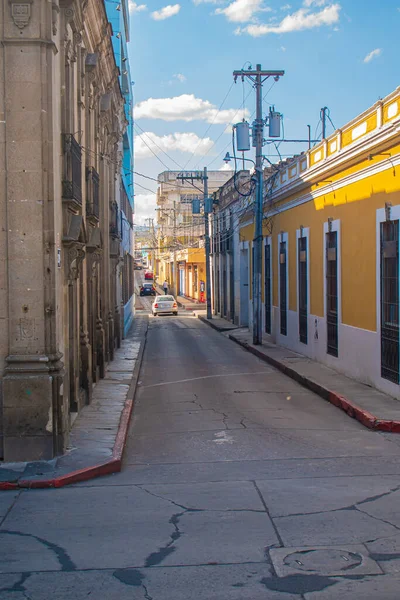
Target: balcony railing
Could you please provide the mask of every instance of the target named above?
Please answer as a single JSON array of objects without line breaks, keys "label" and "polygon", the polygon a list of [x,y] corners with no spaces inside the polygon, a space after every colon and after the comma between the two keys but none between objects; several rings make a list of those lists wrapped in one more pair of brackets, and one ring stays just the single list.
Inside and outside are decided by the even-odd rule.
[{"label": "balcony railing", "polygon": [[65,169],[65,178],[62,183],[62,187],[63,199],[74,202],[80,206],[82,205],[82,152],[81,147],[72,134],[65,134],[64,139]]},{"label": "balcony railing", "polygon": [[88,167],[86,172],[87,186],[87,192],[86,213],[87,217],[93,217],[98,220],[99,218],[99,181],[100,183],[99,175],[94,167]]}]

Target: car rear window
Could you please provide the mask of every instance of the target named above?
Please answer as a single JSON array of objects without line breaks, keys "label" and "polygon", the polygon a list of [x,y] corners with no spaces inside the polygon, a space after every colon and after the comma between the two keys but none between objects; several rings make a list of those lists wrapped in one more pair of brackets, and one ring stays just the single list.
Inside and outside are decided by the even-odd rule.
[{"label": "car rear window", "polygon": [[144,282],[143,287],[148,288],[152,288],[153,286],[153,284],[149,283],[145,283]]},{"label": "car rear window", "polygon": [[166,301],[173,302],[174,300],[175,299],[171,296],[167,296],[169,295],[165,296],[162,296],[158,297],[158,301],[161,302]]}]

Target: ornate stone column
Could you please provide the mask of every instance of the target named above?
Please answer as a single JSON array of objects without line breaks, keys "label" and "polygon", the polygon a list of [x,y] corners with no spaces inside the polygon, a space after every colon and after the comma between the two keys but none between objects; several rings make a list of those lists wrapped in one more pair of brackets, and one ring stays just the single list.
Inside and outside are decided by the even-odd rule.
[{"label": "ornate stone column", "polygon": [[9,461],[47,459],[62,451],[67,433],[62,383],[64,374],[61,359],[59,330],[57,326],[57,284],[58,280],[56,238],[57,220],[54,203],[58,165],[54,163],[53,145],[59,134],[54,117],[55,95],[54,74],[58,68],[57,50],[53,37],[54,22],[52,4],[43,0],[10,0],[3,3],[0,21],[0,47],[2,70],[0,78],[0,95],[5,101],[0,137],[0,153],[3,157],[0,178],[4,182],[0,195],[1,214],[5,254],[7,258],[2,297],[8,333],[5,364],[3,386],[4,460]]}]

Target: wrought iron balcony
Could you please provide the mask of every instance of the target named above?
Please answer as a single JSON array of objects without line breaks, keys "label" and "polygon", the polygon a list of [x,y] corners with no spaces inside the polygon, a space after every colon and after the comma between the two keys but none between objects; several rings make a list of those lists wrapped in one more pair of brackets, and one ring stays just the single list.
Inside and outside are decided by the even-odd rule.
[{"label": "wrought iron balcony", "polygon": [[82,152],[81,147],[72,134],[64,134],[64,150],[65,162],[64,169],[65,177],[62,183],[62,188],[63,200],[74,203],[80,208],[82,204]]},{"label": "wrought iron balcony", "polygon": [[86,210],[86,214],[88,218],[92,218],[98,221],[99,219],[99,181],[100,183],[99,175],[94,167],[87,167],[86,175],[87,185],[87,195]]}]

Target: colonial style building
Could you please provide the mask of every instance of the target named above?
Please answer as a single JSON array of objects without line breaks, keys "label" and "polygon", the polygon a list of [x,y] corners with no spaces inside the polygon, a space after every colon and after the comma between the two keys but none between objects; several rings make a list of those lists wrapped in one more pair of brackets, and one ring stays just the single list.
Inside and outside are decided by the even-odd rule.
[{"label": "colonial style building", "polygon": [[[263,296],[263,325],[265,338],[303,354],[400,399],[400,313],[399,292],[400,270],[399,253],[400,188],[400,88],[308,151],[276,166],[267,176],[264,209]],[[253,213],[249,210],[241,217],[239,249],[235,256],[241,265],[238,282],[241,313],[246,313],[251,327],[252,317],[251,261],[254,233]]]},{"label": "colonial style building", "polygon": [[[204,214],[201,206],[203,199],[203,185],[201,181],[188,182],[177,179],[181,172],[177,171],[166,171],[158,175],[159,186],[157,192],[158,247],[156,269],[159,280],[167,280],[170,287],[176,295],[186,296],[197,301],[205,302],[206,279],[204,238],[205,230]],[[221,185],[231,177],[232,171],[208,171],[208,190],[210,195],[217,191]],[[192,208],[197,203],[198,210]]]},{"label": "colonial style building", "polygon": [[[110,23],[104,2],[95,0],[26,1],[11,0],[3,5],[0,27],[0,205],[2,227],[0,231],[0,301],[1,449],[4,460],[48,459],[64,450],[72,421],[81,408],[91,401],[92,384],[102,375],[124,333],[127,316],[123,314],[133,287],[121,294],[125,247],[121,249],[123,233],[121,213],[131,223],[132,192],[121,175],[125,145],[130,137],[128,96],[112,39],[117,34]],[[126,1],[120,3],[123,8],[125,35],[128,29]]]}]

